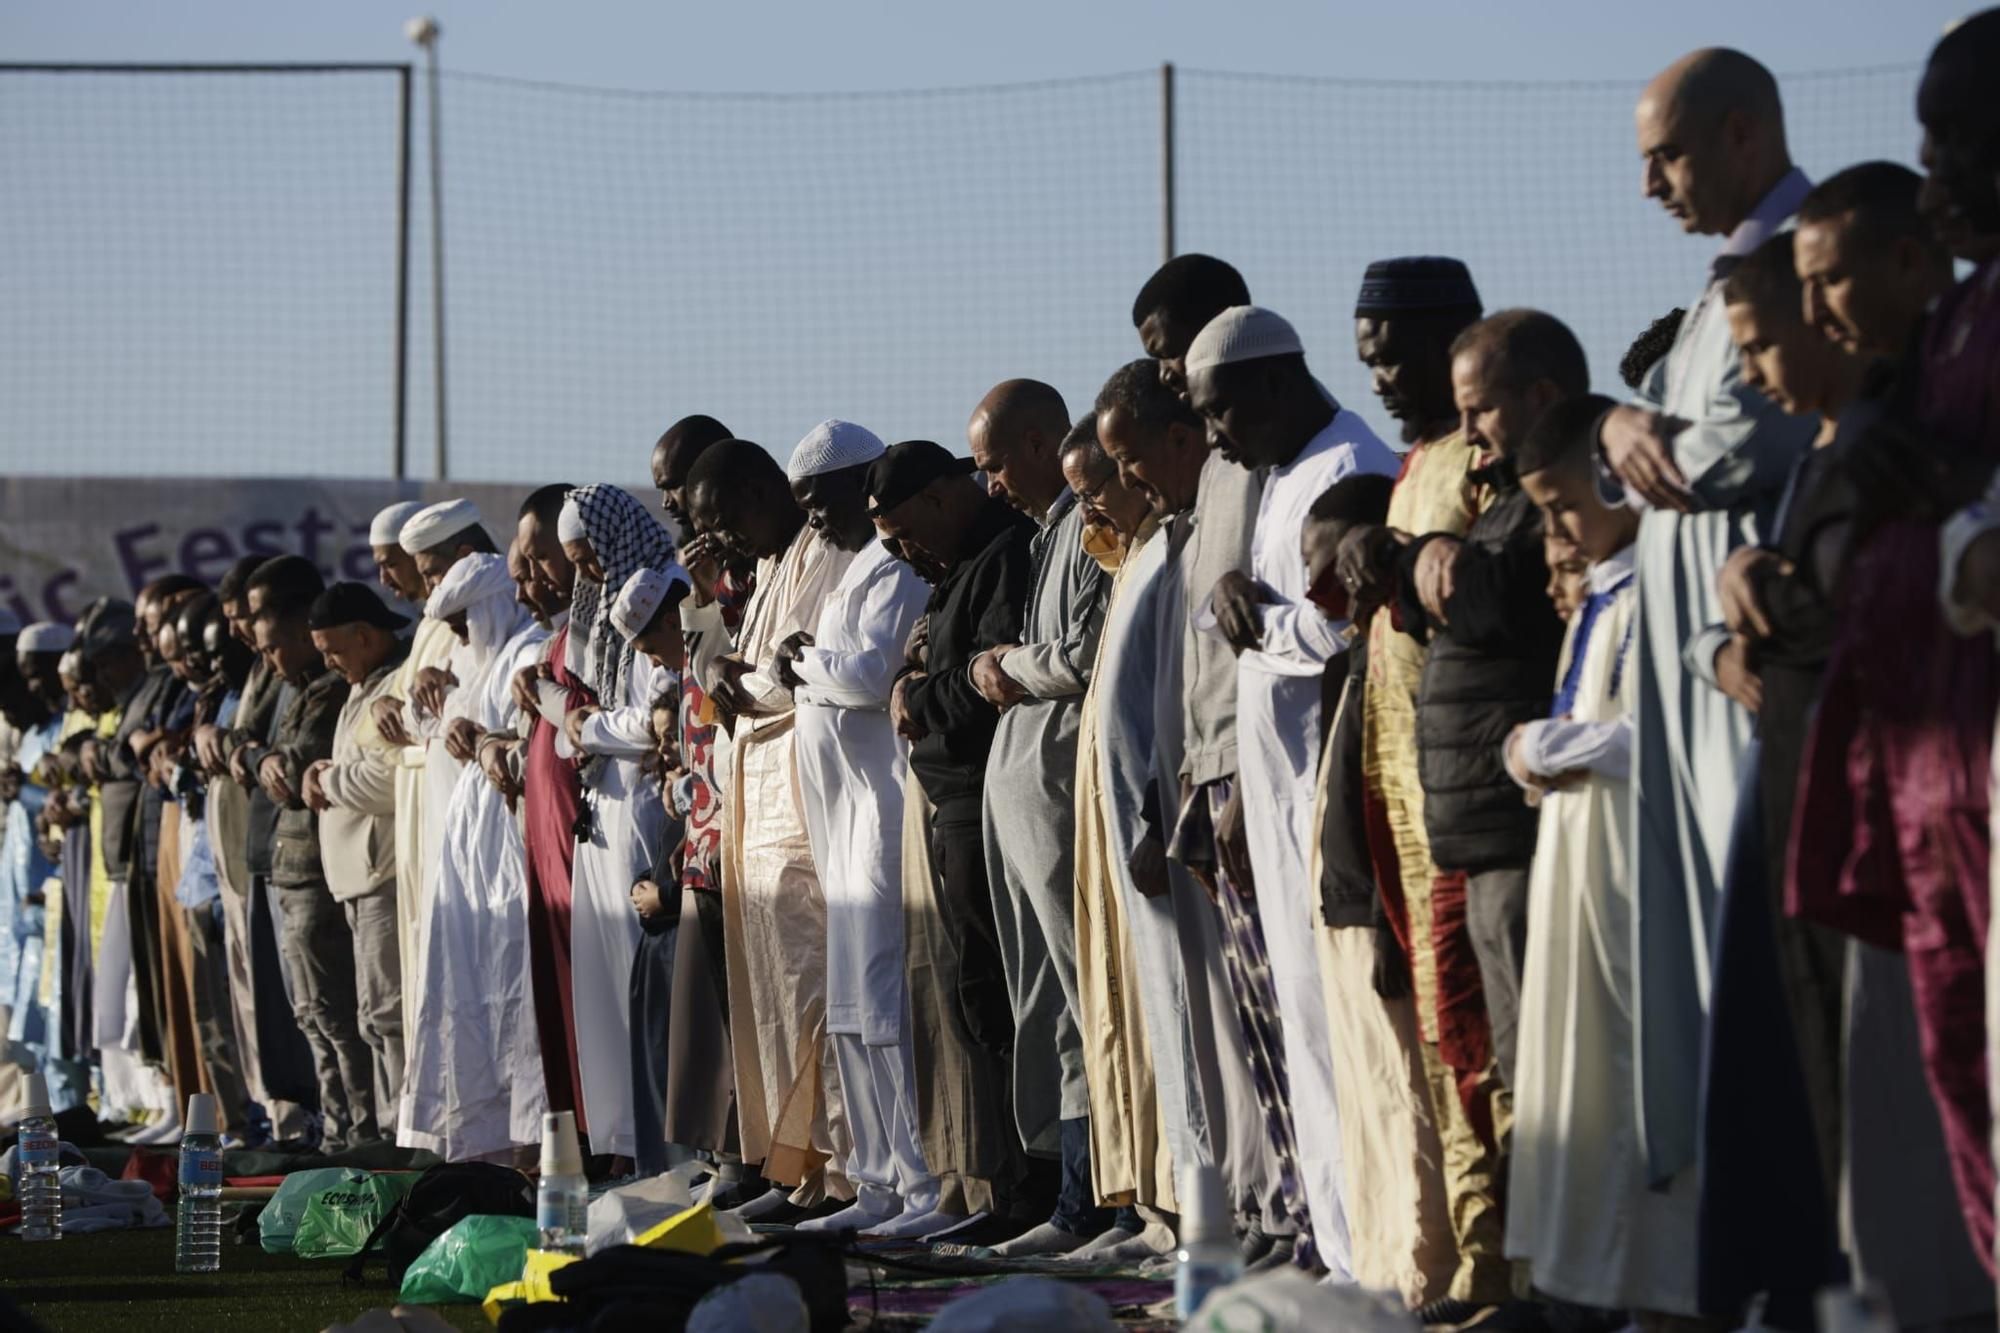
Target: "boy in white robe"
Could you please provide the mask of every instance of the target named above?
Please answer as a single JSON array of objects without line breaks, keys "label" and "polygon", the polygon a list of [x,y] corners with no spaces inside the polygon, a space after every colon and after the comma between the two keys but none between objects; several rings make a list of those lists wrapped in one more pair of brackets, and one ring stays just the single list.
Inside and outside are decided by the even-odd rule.
[{"label": "boy in white robe", "polygon": [[1632,1310],[1642,1330],[1666,1318],[1695,1316],[1696,1189],[1693,1168],[1683,1169],[1663,1190],[1650,1189],[1640,1128],[1635,1031],[1633,808],[1630,799],[1637,589],[1634,576],[1638,514],[1605,504],[1598,489],[1592,444],[1613,400],[1589,394],[1552,407],[1529,433],[1515,458],[1523,489],[1541,509],[1555,548],[1589,560],[1586,598],[1571,618],[1550,718],[1518,726],[1505,743],[1508,769],[1542,811],[1531,875],[1505,1254],[1528,1264],[1536,1290],[1584,1306]]}]

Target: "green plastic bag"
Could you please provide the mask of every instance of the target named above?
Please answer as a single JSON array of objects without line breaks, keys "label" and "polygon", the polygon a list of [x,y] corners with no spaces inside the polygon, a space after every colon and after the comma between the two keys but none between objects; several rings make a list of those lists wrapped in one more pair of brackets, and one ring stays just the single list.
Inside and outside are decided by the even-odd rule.
[{"label": "green plastic bag", "polygon": [[309,1196],[293,1240],[293,1253],[302,1258],[341,1258],[360,1253],[376,1226],[413,1186],[417,1173],[377,1174],[348,1170],[342,1180]]},{"label": "green plastic bag", "polygon": [[259,1240],[262,1249],[268,1253],[292,1253],[296,1233],[308,1202],[317,1193],[365,1173],[341,1167],[323,1167],[294,1172],[286,1176],[258,1216]]},{"label": "green plastic bag", "polygon": [[513,1216],[472,1215],[463,1218],[435,1239],[406,1271],[400,1290],[400,1301],[411,1303],[445,1303],[483,1299],[491,1288],[520,1278],[526,1253],[538,1240],[536,1219]]}]

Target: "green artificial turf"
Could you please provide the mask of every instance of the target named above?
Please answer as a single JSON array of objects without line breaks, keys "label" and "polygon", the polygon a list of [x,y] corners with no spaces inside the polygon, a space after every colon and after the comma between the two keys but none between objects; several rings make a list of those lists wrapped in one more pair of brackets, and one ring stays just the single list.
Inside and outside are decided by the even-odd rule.
[{"label": "green artificial turf", "polygon": [[[346,1260],[303,1260],[225,1241],[220,1274],[179,1274],[174,1271],[174,1230],[169,1228],[67,1236],[59,1242],[29,1244],[12,1236],[0,1237],[0,1290],[47,1333],[112,1333],[119,1330],[168,1330],[172,1333],[204,1333],[208,1330],[269,1330],[273,1333],[312,1333],[373,1308],[393,1305],[396,1297],[379,1265],[371,1268],[367,1284],[344,1288],[340,1279]],[[478,1304],[428,1307],[461,1330],[491,1330]]]}]

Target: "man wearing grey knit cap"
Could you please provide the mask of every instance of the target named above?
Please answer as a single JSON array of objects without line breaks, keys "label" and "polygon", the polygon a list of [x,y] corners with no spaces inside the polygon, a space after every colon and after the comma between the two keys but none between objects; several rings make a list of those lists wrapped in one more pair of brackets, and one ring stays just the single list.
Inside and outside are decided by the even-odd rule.
[{"label": "man wearing grey knit cap", "polygon": [[1269,468],[1252,539],[1249,571],[1226,573],[1196,612],[1197,626],[1228,641],[1237,655],[1238,779],[1223,824],[1239,817],[1245,830],[1273,983],[1281,1014],[1300,1170],[1319,1258],[1337,1278],[1351,1274],[1351,1252],[1344,1210],[1339,1117],[1332,1076],[1328,1023],[1313,932],[1318,893],[1308,882],[1320,724],[1320,683],[1327,662],[1346,647],[1346,623],[1329,621],[1307,603],[1300,535],[1311,503],[1340,479],[1363,472],[1394,474],[1398,460],[1359,417],[1330,400],[1308,370],[1296,332],[1280,315],[1260,307],[1239,305],[1221,313],[1197,336],[1186,357],[1190,406],[1204,419],[1212,445],[1245,468]]}]

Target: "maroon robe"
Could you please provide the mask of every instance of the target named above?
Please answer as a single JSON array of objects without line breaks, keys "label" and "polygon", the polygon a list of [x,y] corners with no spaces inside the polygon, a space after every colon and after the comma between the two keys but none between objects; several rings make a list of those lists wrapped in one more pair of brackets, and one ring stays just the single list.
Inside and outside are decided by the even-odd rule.
[{"label": "maroon robe", "polygon": [[[1990,907],[1989,755],[2000,686],[1992,636],[1959,637],[1938,609],[1939,555],[1936,525],[1899,521],[1879,529],[1851,559],[1841,622],[1808,746],[1791,836],[1788,910],[1886,947],[1901,947],[1908,956],[1927,1080],[1939,1111],[1952,1171],[1974,1249],[1990,1270],[1994,1266],[1995,1185],[1985,1037],[1985,947]],[[1926,331],[1917,417],[1938,444],[2000,458],[2000,261],[1991,261],[1944,299]]]},{"label": "maroon robe", "polygon": [[[571,979],[571,874],[576,841],[574,830],[581,806],[578,764],[556,755],[556,728],[537,714],[527,740],[524,767],[524,838],[527,868],[531,966],[535,1011],[550,1110],[573,1110],[580,1131],[587,1131],[581,1098]],[[564,659],[569,630],[567,624],[550,638],[547,659],[555,683],[566,692],[568,710],[597,703],[593,692],[566,669]]]}]

